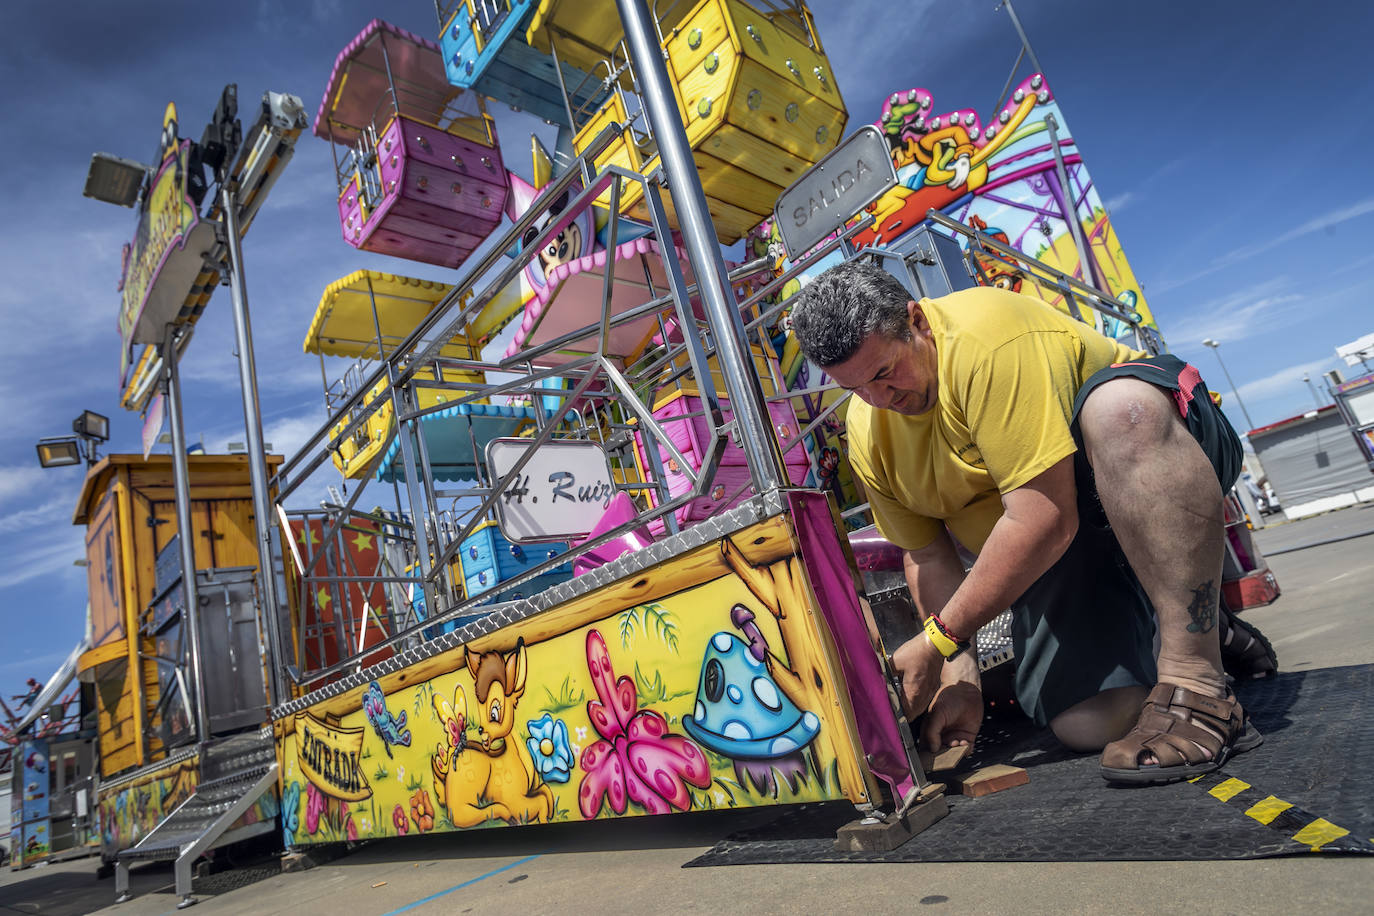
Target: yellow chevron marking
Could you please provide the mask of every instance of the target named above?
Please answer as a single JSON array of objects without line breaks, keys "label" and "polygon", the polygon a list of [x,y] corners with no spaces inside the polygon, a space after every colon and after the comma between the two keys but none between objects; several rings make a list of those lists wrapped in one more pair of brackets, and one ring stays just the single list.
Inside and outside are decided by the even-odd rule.
[{"label": "yellow chevron marking", "polygon": [[1311,846],[1313,851],[1318,851],[1325,844],[1347,835],[1350,832],[1319,817],[1293,836],[1294,841]]},{"label": "yellow chevron marking", "polygon": [[1271,795],[1249,808],[1245,813],[1262,824],[1268,825],[1282,812],[1293,806]]},{"label": "yellow chevron marking", "polygon": [[1223,802],[1228,801],[1238,794],[1250,788],[1250,784],[1235,778],[1229,778],[1209,790],[1209,794]]}]

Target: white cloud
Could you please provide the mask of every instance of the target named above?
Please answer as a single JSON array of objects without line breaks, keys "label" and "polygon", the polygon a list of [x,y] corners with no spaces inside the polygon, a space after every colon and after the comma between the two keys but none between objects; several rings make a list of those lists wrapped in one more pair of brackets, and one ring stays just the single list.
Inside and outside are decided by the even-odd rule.
[{"label": "white cloud", "polygon": [[7,588],[40,577],[66,570],[68,575],[85,580],[84,572],[73,566],[74,561],[83,558],[85,550],[83,532],[73,526],[44,528],[38,541],[12,538],[4,551],[5,561],[0,570],[0,588]]},{"label": "white cloud", "polygon": [[12,677],[33,677],[45,683],[47,678],[55,672],[58,666],[66,660],[69,652],[52,652],[35,656],[29,655],[0,662],[0,679],[8,679]]},{"label": "white cloud", "polygon": [[1216,267],[1224,267],[1280,246],[1301,237],[1320,231],[1330,230],[1343,223],[1374,212],[1374,196],[1342,208],[1317,216],[1286,232],[1259,243],[1234,249],[1217,259]]},{"label": "white cloud", "polygon": [[9,466],[0,468],[0,506],[17,497],[28,497],[51,481],[43,479],[48,472],[37,466]]},{"label": "white cloud", "polygon": [[10,534],[23,531],[30,528],[36,529],[42,527],[70,524],[74,502],[69,493],[65,493],[38,506],[15,512],[9,512],[0,517],[0,534]]},{"label": "white cloud", "polygon": [[1328,369],[1337,367],[1341,364],[1333,355],[1288,366],[1262,378],[1239,385],[1238,391],[1241,398],[1258,401],[1305,390],[1303,376],[1308,374],[1318,389],[1322,391],[1321,373]]},{"label": "white cloud", "polygon": [[1303,296],[1281,291],[1288,285],[1285,277],[1277,277],[1195,306],[1169,309],[1171,313],[1183,312],[1181,319],[1171,317],[1164,325],[1167,338],[1176,349],[1197,351],[1203,339],[1214,338],[1226,343],[1269,334],[1301,315],[1299,304],[1305,300]]},{"label": "white cloud", "polygon": [[1131,191],[1126,191],[1105,201],[1104,206],[1110,214],[1115,215],[1131,203],[1137,196],[1135,192]]},{"label": "white cloud", "polygon": [[1374,196],[1315,217],[1286,232],[1268,238],[1264,241],[1236,248],[1214,259],[1207,267],[1192,274],[1170,278],[1154,286],[1152,291],[1161,292],[1183,287],[1198,279],[1318,231],[1331,231],[1341,224],[1374,212]]}]

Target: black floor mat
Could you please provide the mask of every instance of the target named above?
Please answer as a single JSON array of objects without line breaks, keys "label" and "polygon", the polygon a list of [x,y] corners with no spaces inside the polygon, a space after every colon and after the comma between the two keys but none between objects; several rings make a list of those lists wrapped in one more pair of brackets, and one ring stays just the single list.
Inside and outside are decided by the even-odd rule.
[{"label": "black floor mat", "polygon": [[835,831],[857,815],[848,802],[800,806],[762,827],[729,836],[688,866],[807,862],[1203,860],[1253,858],[1319,851],[1357,854],[1374,852],[1374,740],[1374,719],[1366,710],[1374,685],[1374,664],[1291,673],[1239,687],[1239,695],[1266,742],[1197,782],[1134,788],[1110,787],[1099,775],[1098,755],[1073,755],[1024,719],[987,722],[967,766],[1009,762],[1028,770],[1030,784],[980,798],[950,796],[950,814],[901,847],[886,853],[844,852],[834,849]]}]

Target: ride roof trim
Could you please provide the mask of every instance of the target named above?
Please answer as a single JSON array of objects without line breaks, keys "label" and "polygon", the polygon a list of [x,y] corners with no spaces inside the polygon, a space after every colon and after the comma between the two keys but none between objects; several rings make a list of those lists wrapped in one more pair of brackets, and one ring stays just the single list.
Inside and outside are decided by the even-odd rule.
[{"label": "ride roof trim", "polygon": [[[449,100],[460,92],[448,82],[437,43],[375,17],[338,55],[322,98],[313,128],[314,135],[323,139],[352,144],[356,142],[363,127],[372,122],[376,111],[376,101],[391,90],[387,69],[396,83],[406,82],[419,91],[407,94],[406,106],[409,115],[436,125],[441,123]],[[387,33],[398,38],[399,42],[385,43]]]},{"label": "ride roof trim", "polygon": [[[451,291],[452,285],[364,269],[359,269],[329,284],[324,290],[303,344],[304,352],[336,357],[378,359],[377,325],[381,327],[382,345],[388,348],[398,346]],[[446,347],[441,355],[470,358],[470,347]],[[376,303],[376,326],[373,322],[372,301]]]}]

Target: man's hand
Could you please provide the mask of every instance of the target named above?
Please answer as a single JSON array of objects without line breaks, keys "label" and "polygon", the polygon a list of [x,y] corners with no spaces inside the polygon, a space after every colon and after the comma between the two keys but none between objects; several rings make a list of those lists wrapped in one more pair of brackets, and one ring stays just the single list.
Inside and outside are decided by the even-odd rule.
[{"label": "man's hand", "polygon": [[937,752],[949,747],[972,744],[980,728],[984,713],[984,704],[979,686],[966,681],[955,681],[941,686],[932,701],[922,729],[922,738],[926,747]]},{"label": "man's hand", "polygon": [[903,707],[908,718],[912,718],[926,711],[940,686],[942,667],[946,661],[923,632],[898,648],[892,655],[892,661],[900,679]]}]

